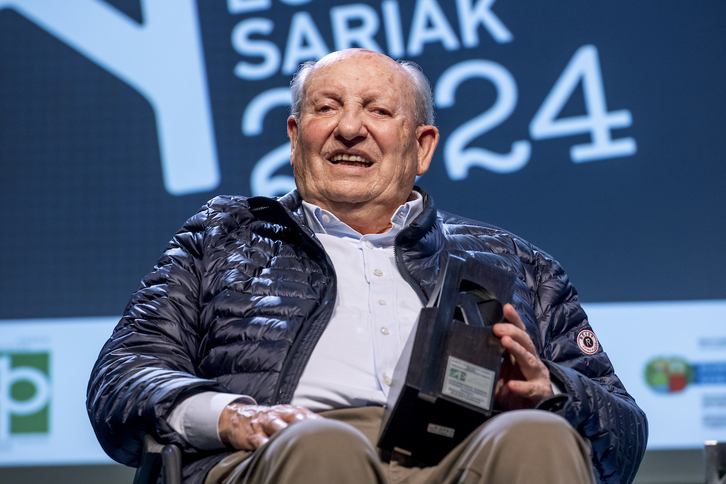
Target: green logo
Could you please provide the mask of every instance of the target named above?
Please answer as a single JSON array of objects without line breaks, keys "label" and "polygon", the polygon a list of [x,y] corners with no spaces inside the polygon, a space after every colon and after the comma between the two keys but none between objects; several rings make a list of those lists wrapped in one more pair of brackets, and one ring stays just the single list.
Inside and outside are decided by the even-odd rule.
[{"label": "green logo", "polygon": [[692,365],[682,358],[675,357],[669,358],[657,358],[650,361],[645,368],[645,379],[648,385],[655,391],[661,393],[670,393],[679,392],[685,389],[688,384],[695,383],[697,374],[696,368]]},{"label": "green logo", "polygon": [[49,432],[50,385],[50,355],[46,352],[0,352],[0,440],[4,440],[11,436],[29,434],[45,433]]},{"label": "green logo", "polygon": [[452,368],[450,370],[450,378],[458,380],[464,382],[466,381],[466,372]]}]

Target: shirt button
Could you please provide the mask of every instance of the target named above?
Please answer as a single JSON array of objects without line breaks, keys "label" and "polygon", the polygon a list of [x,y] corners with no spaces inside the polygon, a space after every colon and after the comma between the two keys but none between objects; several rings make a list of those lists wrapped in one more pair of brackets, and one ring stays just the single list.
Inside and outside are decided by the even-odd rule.
[{"label": "shirt button", "polygon": [[323,214],[322,217],[323,222],[328,223],[329,223],[331,219],[329,215],[327,214]]},{"label": "shirt button", "polygon": [[403,212],[399,212],[398,215],[399,217],[403,217],[404,215],[404,213]]},{"label": "shirt button", "polygon": [[388,305],[386,304],[388,303],[384,300],[380,300],[378,301],[379,305],[384,306]]},{"label": "shirt button", "polygon": [[374,271],[374,275],[379,277],[383,276],[383,271],[379,269],[375,269]]},{"label": "shirt button", "polygon": [[374,248],[374,247],[372,243],[373,242],[367,241],[365,243],[366,247],[370,249]]},{"label": "shirt button", "polygon": [[385,327],[381,327],[381,329],[380,330],[383,335],[389,335],[390,333],[389,329]]},{"label": "shirt button", "polygon": [[389,386],[391,386],[392,382],[392,380],[389,376],[385,375],[384,375],[383,379],[385,384]]}]

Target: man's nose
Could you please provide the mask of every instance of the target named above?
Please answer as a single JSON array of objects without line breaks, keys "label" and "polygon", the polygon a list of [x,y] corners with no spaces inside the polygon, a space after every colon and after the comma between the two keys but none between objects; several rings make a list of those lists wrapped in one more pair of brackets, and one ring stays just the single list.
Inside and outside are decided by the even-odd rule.
[{"label": "man's nose", "polygon": [[336,137],[344,140],[347,142],[357,141],[358,139],[366,136],[367,130],[362,118],[362,113],[355,109],[345,109],[342,113],[335,130]]}]

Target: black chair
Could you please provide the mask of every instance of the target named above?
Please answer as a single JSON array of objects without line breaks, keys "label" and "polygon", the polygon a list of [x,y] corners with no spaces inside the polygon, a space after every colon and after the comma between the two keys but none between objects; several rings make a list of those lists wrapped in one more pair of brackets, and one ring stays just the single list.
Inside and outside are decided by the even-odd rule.
[{"label": "black chair", "polygon": [[144,445],[140,464],[136,471],[133,484],[182,484],[182,454],[181,450],[177,445],[171,444],[164,445],[159,443],[151,436],[147,434],[144,439]]},{"label": "black chair", "polygon": [[726,442],[708,441],[705,444],[706,474],[706,484],[726,484]]}]

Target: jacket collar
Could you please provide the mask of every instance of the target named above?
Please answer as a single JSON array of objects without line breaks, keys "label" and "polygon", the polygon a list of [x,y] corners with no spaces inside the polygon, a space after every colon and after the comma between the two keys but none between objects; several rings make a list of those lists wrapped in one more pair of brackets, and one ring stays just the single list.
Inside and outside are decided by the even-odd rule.
[{"label": "jacket collar", "polygon": [[[437,217],[437,212],[433,200],[430,195],[418,186],[414,186],[414,190],[421,194],[423,199],[423,212],[410,223],[406,230],[411,234],[405,238],[408,240],[416,240],[427,233],[435,224]],[[307,227],[302,207],[302,197],[297,189],[294,189],[288,193],[279,197],[277,200],[302,227]],[[257,199],[263,197],[253,197]]]},{"label": "jacket collar", "polygon": [[[418,186],[413,188],[423,196],[423,212],[396,236],[395,250],[398,263],[403,265],[402,269],[411,274],[423,290],[424,301],[429,297],[438,277],[440,258],[445,250],[445,236],[432,197]],[[280,225],[295,232],[295,226],[300,227],[307,236],[297,240],[302,243],[310,242],[316,246],[316,250],[324,252],[322,246],[315,237],[305,218],[302,206],[302,198],[296,189],[276,199],[261,197],[253,197],[247,200],[251,210],[257,218]]]}]

